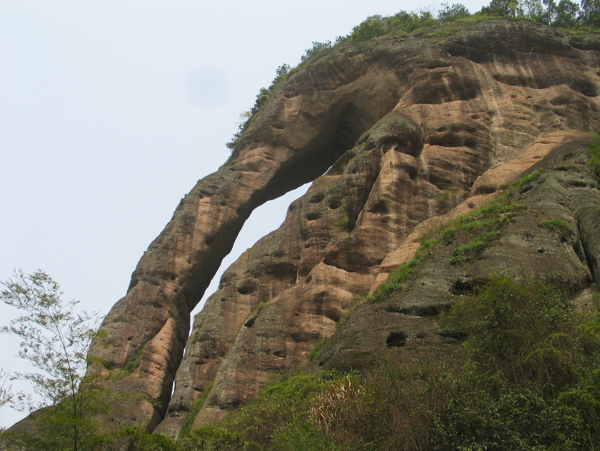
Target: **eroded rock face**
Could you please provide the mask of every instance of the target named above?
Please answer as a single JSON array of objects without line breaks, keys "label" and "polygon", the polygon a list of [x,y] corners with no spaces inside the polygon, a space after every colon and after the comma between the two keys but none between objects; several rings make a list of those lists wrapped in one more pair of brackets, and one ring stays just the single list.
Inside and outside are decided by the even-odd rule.
[{"label": "eroded rock face", "polygon": [[[512,201],[519,207],[510,213],[497,241],[492,244],[475,260],[458,264],[453,262],[453,251],[459,246],[472,240],[477,233],[467,234],[450,241],[438,241],[431,254],[413,268],[414,276],[402,290],[381,302],[365,303],[357,307],[346,323],[335,332],[327,344],[310,364],[313,369],[361,370],[384,358],[390,360],[411,358],[434,359],[456,350],[459,344],[455,337],[445,335],[437,320],[439,313],[495,274],[514,278],[531,277],[546,279],[562,284],[576,292],[598,278],[594,275],[591,260],[597,259],[598,251],[591,251],[586,242],[597,243],[600,238],[597,225],[591,225],[589,214],[593,208],[597,224],[599,216],[600,192],[598,182],[585,164],[587,157],[585,146],[589,139],[584,133],[578,136],[575,132],[569,141],[554,148],[548,156],[530,168],[529,173],[540,171],[538,178],[514,191]],[[415,254],[412,234],[399,249],[388,256],[385,262],[394,267],[411,259]],[[461,214],[480,207],[496,195],[491,193],[483,199],[479,196],[470,197],[455,210]],[[424,229],[430,229],[430,239],[441,238],[437,228],[442,222],[429,220],[416,235],[420,235]],[[456,216],[455,211],[447,216]],[[556,229],[552,224],[561,224]]]},{"label": "eroded rock face", "polygon": [[[582,144],[599,125],[600,36],[569,37],[536,23],[499,20],[470,24],[446,38],[384,38],[371,42],[341,46],[318,57],[283,84],[250,127],[228,164],[204,179],[183,199],[171,222],[145,253],[134,273],[128,293],[110,312],[90,353],[94,361],[90,372],[107,377],[114,390],[144,395],[127,400],[111,415],[120,423],[137,422],[177,438],[186,415],[194,415],[194,425],[215,421],[252,398],[272,374],[304,366],[318,338],[334,336],[311,366],[345,368],[365,365],[376,350],[402,355],[424,346],[442,351],[456,344],[437,332],[434,316],[450,297],[490,271],[523,267],[534,276],[554,271],[574,286],[598,277],[598,220],[592,201],[598,188],[583,164]],[[576,232],[569,242],[548,246],[555,238],[549,230],[539,227],[539,218],[526,216],[509,226],[502,245],[489,248],[485,263],[470,269],[450,266],[443,255],[420,274],[410,292],[383,305],[359,306],[340,330],[335,324],[394,268],[414,255],[418,233],[452,216],[470,210],[496,194],[529,168],[557,159],[577,169],[548,174],[525,199],[544,217],[562,217]],[[308,194],[291,204],[284,224],[245,253],[225,273],[218,288],[197,318],[188,340],[190,310],[196,305],[252,209],[312,179]],[[206,399],[199,410],[192,407],[203,395]]]}]

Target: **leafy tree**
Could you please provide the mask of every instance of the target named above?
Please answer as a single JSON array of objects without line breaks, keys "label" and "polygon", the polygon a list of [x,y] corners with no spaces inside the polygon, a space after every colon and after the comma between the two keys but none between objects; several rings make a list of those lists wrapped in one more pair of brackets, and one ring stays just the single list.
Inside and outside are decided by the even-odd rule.
[{"label": "leafy tree", "polygon": [[570,28],[577,26],[578,22],[578,17],[581,12],[579,5],[569,0],[561,0],[556,7],[555,11],[556,15],[555,19],[551,25],[555,27]]},{"label": "leafy tree", "polygon": [[518,14],[518,0],[492,0],[488,6],[482,8],[481,12],[488,15],[505,16],[516,17]]},{"label": "leafy tree", "polygon": [[558,4],[553,0],[543,0],[546,7],[537,17],[536,19],[541,22],[554,27],[569,28],[575,28],[578,24],[578,19],[581,12],[579,5],[569,0],[561,0]]},{"label": "leafy tree", "polygon": [[583,25],[590,25],[596,27],[600,27],[600,0],[581,0],[581,4],[582,12],[580,19]]},{"label": "leafy tree", "polygon": [[385,34],[387,33],[387,29],[385,19],[380,15],[375,15],[367,18],[360,24],[354,27],[349,37],[349,41],[366,41]]},{"label": "leafy tree", "polygon": [[437,16],[440,21],[445,22],[451,22],[459,18],[466,17],[470,17],[470,12],[464,5],[460,4],[454,4],[450,7],[448,3],[442,3],[441,8],[438,12]]},{"label": "leafy tree", "polygon": [[[324,51],[333,47],[332,41],[327,41],[323,42],[313,41],[312,43],[312,47],[306,50],[304,55],[301,58],[301,62],[305,62],[312,57]],[[280,69],[284,66],[281,66],[277,71],[277,76],[281,75],[280,74]],[[289,65],[288,68],[289,70]]]},{"label": "leafy tree", "polygon": [[10,386],[6,386],[8,379],[8,373],[6,373],[2,370],[0,370],[0,407],[1,407],[9,403],[12,398],[12,395]]},{"label": "leafy tree", "polygon": [[540,0],[521,0],[518,2],[517,15],[528,17],[534,19],[534,20],[542,16],[544,12],[544,6]]},{"label": "leafy tree", "polygon": [[600,351],[600,328],[596,316],[590,321],[589,316],[578,314],[568,302],[564,287],[536,279],[519,281],[494,277],[487,285],[479,290],[474,297],[462,299],[454,305],[446,320],[458,330],[467,333],[468,337],[464,344],[469,354],[463,372],[455,375],[447,403],[436,417],[437,449],[597,449],[600,444]]},{"label": "leafy tree", "polygon": [[29,362],[38,371],[13,373],[10,379],[27,381],[31,383],[38,398],[18,393],[9,403],[18,410],[38,411],[31,418],[37,431],[28,437],[20,435],[18,441],[34,440],[36,449],[54,449],[61,448],[80,449],[83,441],[89,439],[91,415],[90,405],[97,405],[98,387],[83,376],[87,365],[86,354],[98,322],[97,314],[77,311],[78,300],[64,301],[58,284],[45,272],[39,270],[28,275],[16,270],[14,277],[2,283],[4,289],[0,294],[2,302],[21,311],[22,315],[10,321],[10,325],[0,328],[0,333],[12,333],[21,339],[19,356]]},{"label": "leafy tree", "polygon": [[[254,117],[266,103],[272,94],[275,88],[281,83],[287,79],[291,72],[291,67],[287,64],[283,64],[276,69],[276,75],[268,88],[261,87],[256,97],[255,102],[251,109],[245,112],[240,115],[240,123],[238,124],[238,128],[231,140],[225,145],[234,152],[244,133],[251,124]],[[328,43],[319,43],[313,42],[313,50],[317,44],[322,48]],[[328,45],[331,46],[330,41]],[[310,48],[307,52],[310,52]]]}]

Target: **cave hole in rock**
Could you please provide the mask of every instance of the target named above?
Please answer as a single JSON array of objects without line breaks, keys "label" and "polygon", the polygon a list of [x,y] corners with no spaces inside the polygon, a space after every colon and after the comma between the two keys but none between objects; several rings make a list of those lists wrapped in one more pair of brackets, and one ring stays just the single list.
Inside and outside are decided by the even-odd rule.
[{"label": "cave hole in rock", "polygon": [[396,331],[390,333],[387,338],[386,343],[388,348],[393,348],[402,347],[406,344],[407,338],[406,333],[400,331]]},{"label": "cave hole in rock", "polygon": [[[207,288],[203,297],[196,307],[191,313],[192,317],[201,311],[205,304],[207,299],[218,289],[219,282],[225,270],[244,252],[255,244],[258,240],[279,227],[285,219],[288,210],[288,206],[296,199],[304,195],[312,182],[309,182],[296,189],[291,191],[280,197],[264,204],[254,210],[251,215],[245,223],[237,238],[231,251],[223,260],[216,274]],[[191,333],[194,328],[190,328]]]}]

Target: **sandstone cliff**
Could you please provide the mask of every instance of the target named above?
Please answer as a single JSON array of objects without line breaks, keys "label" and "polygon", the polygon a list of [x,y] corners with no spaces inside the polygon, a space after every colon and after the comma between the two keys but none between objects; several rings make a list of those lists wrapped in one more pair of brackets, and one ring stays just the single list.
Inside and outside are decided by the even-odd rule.
[{"label": "sandstone cliff", "polygon": [[[600,197],[596,180],[586,166],[585,143],[600,126],[600,36],[570,36],[528,21],[496,20],[467,24],[448,33],[389,38],[338,46],[313,58],[281,84],[248,128],[229,161],[215,173],[199,181],[177,208],[170,223],[144,254],[134,272],[128,292],[110,311],[90,352],[92,374],[106,376],[112,390],[141,396],[126,397],[109,414],[119,424],[136,423],[177,438],[185,418],[192,418],[194,426],[212,422],[251,399],[272,374],[306,366],[316,342],[323,337],[332,337],[311,363],[312,367],[347,369],[369,365],[369,358],[381,352],[398,359],[415,352],[428,357],[457,346],[455,340],[440,333],[435,318],[443,307],[492,272],[534,276],[548,276],[578,288],[598,278],[600,232],[597,207]],[[414,258],[421,234],[496,197],[516,178],[536,170],[536,180],[513,192],[514,201],[527,207],[510,213],[499,237],[474,260],[458,263],[451,259],[459,241],[447,239],[417,262],[419,270],[406,287],[383,302],[367,303],[366,299],[393,269]],[[226,272],[190,331],[189,317],[253,209],[309,181],[314,181],[307,194],[290,205],[285,223],[242,255]],[[570,225],[567,237],[539,224],[556,218]],[[341,328],[336,325],[347,312],[353,312]]]}]

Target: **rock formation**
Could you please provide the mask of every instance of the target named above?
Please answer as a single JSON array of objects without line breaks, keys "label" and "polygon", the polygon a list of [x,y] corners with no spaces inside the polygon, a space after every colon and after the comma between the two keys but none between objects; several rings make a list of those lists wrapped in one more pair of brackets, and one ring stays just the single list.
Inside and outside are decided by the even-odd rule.
[{"label": "rock formation", "polygon": [[[552,277],[578,287],[599,277],[598,185],[585,163],[585,143],[600,126],[600,35],[571,36],[529,21],[494,20],[467,24],[448,32],[381,38],[367,42],[342,44],[315,57],[280,84],[245,133],[229,161],[215,173],[199,181],[178,206],[170,223],[144,254],[134,272],[128,292],[110,311],[90,352],[90,373],[105,377],[112,390],[133,395],[116,404],[109,416],[119,424],[136,423],[177,438],[186,417],[196,426],[217,420],[252,398],[272,374],[309,365],[308,355],[321,337],[332,337],[310,366],[343,369],[365,366],[377,352],[400,358],[425,350],[427,356],[455,347],[456,341],[439,333],[434,317],[451,297],[465,292],[492,271]],[[475,263],[451,264],[452,244],[437,246],[406,290],[381,303],[365,303],[365,298],[395,268],[414,257],[423,233],[496,197],[518,176],[536,170],[542,171],[535,181],[514,193],[515,200],[528,208],[511,213],[498,240]],[[285,223],[246,252],[224,273],[219,287],[196,318],[190,335],[189,317],[253,209],[309,181],[314,181],[307,194],[290,205]],[[571,232],[567,237],[539,224],[555,218],[567,223]],[[338,329],[337,322],[351,310],[350,318]]]}]

